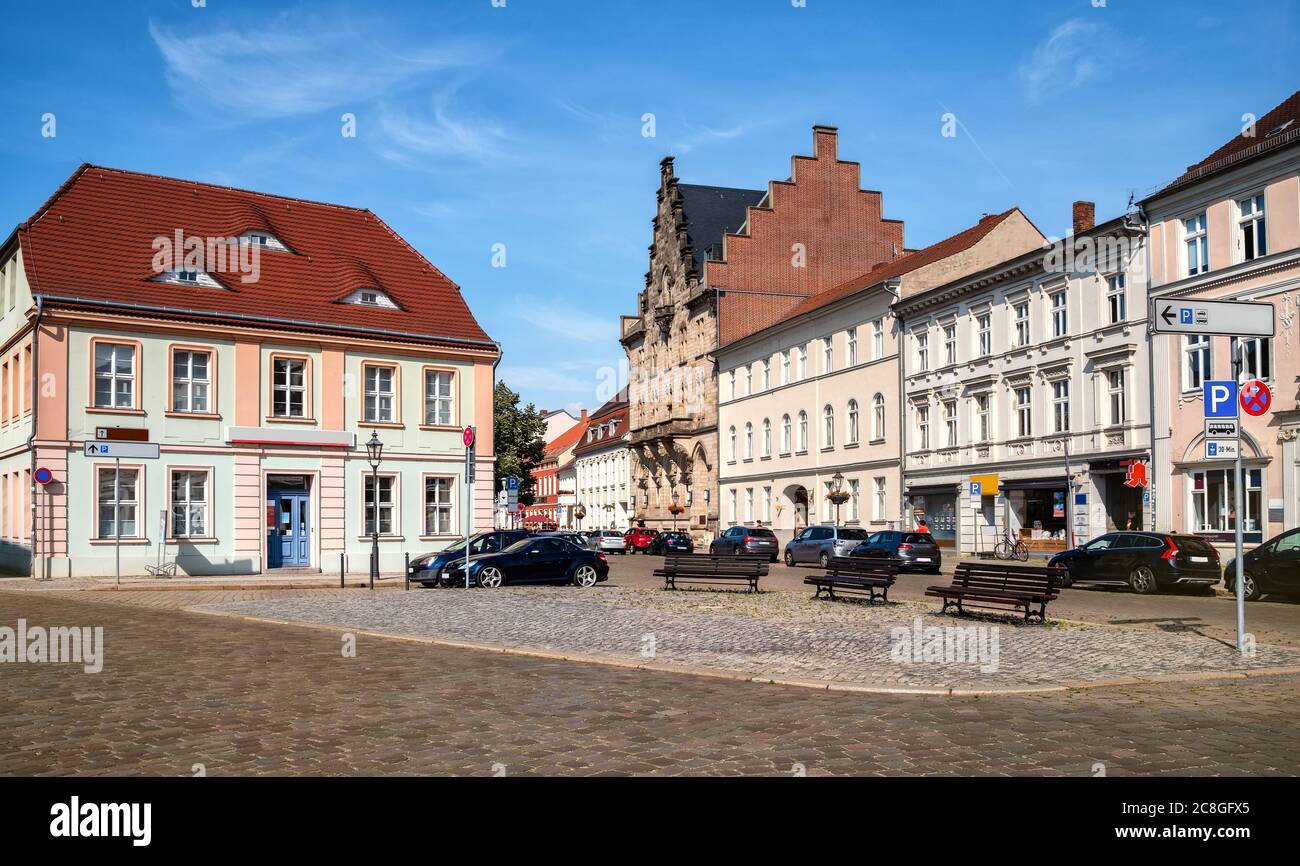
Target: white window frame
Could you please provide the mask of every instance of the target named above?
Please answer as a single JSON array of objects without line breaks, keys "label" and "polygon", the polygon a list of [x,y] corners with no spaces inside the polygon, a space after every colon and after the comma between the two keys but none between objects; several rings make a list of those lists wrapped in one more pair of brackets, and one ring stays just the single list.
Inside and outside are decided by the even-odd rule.
[{"label": "white window frame", "polygon": [[1182,391],[1187,392],[1201,390],[1205,382],[1212,378],[1213,370],[1213,341],[1209,335],[1186,335],[1183,344]]},{"label": "white window frame", "polygon": [[1052,382],[1053,400],[1053,428],[1055,433],[1071,433],[1070,379],[1060,379]]},{"label": "white window frame", "polygon": [[[1268,255],[1266,202],[1264,192],[1259,192],[1234,201],[1237,215],[1236,242],[1237,262],[1251,261]],[[1251,242],[1254,247],[1254,255],[1247,256],[1247,233],[1251,234]]]},{"label": "white window frame", "polygon": [[1208,227],[1207,212],[1203,211],[1180,220],[1186,252],[1183,261],[1186,276],[1193,276],[1208,272],[1209,266]]},{"label": "white window frame", "polygon": [[1053,330],[1053,338],[1061,338],[1068,335],[1068,292],[1063,288],[1051,293],[1051,315]]},{"label": "white window frame", "polygon": [[[173,412],[192,414],[206,414],[211,412],[213,351],[186,347],[173,347],[172,352],[172,379],[171,408]],[[199,378],[194,375],[194,360],[196,356],[205,356],[205,377]],[[186,357],[183,365],[180,360],[182,356]]]},{"label": "white window frame", "polygon": [[1107,322],[1112,325],[1127,322],[1127,283],[1125,274],[1121,272],[1106,277],[1106,298]]},{"label": "white window frame", "polygon": [[1016,410],[1018,438],[1029,438],[1033,436],[1033,399],[1032,386],[1028,385],[1016,386],[1014,390],[1016,401],[1015,406]]}]

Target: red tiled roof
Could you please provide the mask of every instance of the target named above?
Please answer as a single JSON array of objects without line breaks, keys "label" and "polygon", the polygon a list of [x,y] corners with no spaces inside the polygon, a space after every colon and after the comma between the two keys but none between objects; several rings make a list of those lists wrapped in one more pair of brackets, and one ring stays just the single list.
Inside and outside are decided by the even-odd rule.
[{"label": "red tiled roof", "polygon": [[[782,298],[785,309],[780,311],[782,303],[774,301],[747,313],[750,320],[747,327],[757,324],[756,320],[771,319],[760,327],[767,327],[794,319],[885,281],[899,277],[962,252],[971,248],[1019,209],[1014,207],[1001,213],[983,217],[976,225],[925,248],[911,252],[881,264],[864,274],[830,289],[805,298],[801,301],[797,298]],[[723,338],[724,345],[747,336],[760,328],[736,328],[738,335],[729,341]],[[738,297],[737,305],[751,305],[758,299],[754,296]]]},{"label": "red tiled roof", "polygon": [[[170,317],[174,311],[194,317],[311,331],[354,331],[491,351],[497,350],[471,313],[457,286],[372,212],[365,210],[84,164],[18,231],[32,292],[59,306],[121,307],[143,315]],[[188,237],[234,237],[252,229],[269,233],[292,251],[260,250],[259,281],[243,284],[238,273],[211,273],[225,288],[184,287],[154,281],[155,238],[173,238],[178,228]],[[379,288],[401,308],[397,310],[337,302],[360,288]]]},{"label": "red tiled roof", "polygon": [[1182,186],[1285,145],[1300,141],[1300,91],[1298,91],[1255,122],[1253,138],[1239,133],[1203,160],[1188,167],[1186,172],[1163,189],[1162,193]]},{"label": "red tiled roof", "polygon": [[[607,403],[590,416],[589,423],[583,427],[582,439],[574,449],[574,454],[578,455],[607,447],[613,442],[619,441],[629,431],[630,415],[630,407],[626,399],[620,400],[616,398]],[[590,442],[586,441],[586,430],[611,422],[616,422],[616,433],[612,437],[598,438]],[[622,391],[619,396],[626,397],[626,391]]]}]

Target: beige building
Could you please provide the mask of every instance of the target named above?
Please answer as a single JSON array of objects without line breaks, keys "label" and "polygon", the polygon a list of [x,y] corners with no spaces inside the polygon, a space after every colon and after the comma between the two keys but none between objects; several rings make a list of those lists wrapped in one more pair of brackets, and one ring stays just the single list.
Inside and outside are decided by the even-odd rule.
[{"label": "beige building", "polygon": [[[1244,480],[1244,537],[1252,546],[1300,523],[1300,322],[1300,98],[1298,92],[1143,204],[1150,224],[1151,294],[1153,301],[1193,302],[1197,299],[1268,302],[1275,307],[1275,337],[1244,340],[1245,378],[1265,380],[1274,392],[1270,411],[1261,418],[1242,415]],[[1159,526],[1201,535],[1215,543],[1231,546],[1236,526],[1233,462],[1205,459],[1203,385],[1206,380],[1230,380],[1237,337],[1154,336],[1157,478],[1166,479],[1167,495],[1157,497]]]},{"label": "beige building", "polygon": [[[890,306],[897,300],[985,268],[1012,255],[1041,246],[1043,237],[1022,214],[1016,209],[986,218],[970,229],[927,248],[904,255],[838,287],[802,301],[775,323],[719,348],[720,514],[723,525],[761,523],[772,527],[783,542],[809,523],[836,523],[872,529],[897,527],[901,521],[900,458],[902,454],[897,322]],[[838,508],[827,495],[838,488],[850,495]]]}]

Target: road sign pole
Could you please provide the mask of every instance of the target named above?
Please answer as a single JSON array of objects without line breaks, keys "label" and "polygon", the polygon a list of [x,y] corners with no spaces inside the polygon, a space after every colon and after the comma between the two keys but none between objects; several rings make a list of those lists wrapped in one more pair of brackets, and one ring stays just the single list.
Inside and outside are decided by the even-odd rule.
[{"label": "road sign pole", "polygon": [[[1240,446],[1238,447],[1234,467],[1235,553],[1235,584],[1237,627],[1237,648],[1240,653],[1245,653],[1245,620],[1243,566],[1243,522],[1244,516],[1243,469]],[[1233,358],[1234,379],[1240,383],[1242,376],[1244,341],[1238,341],[1237,348]]]},{"label": "road sign pole", "polygon": [[121,517],[120,510],[120,458],[115,458],[114,491],[114,518],[115,540],[115,585],[120,586],[120,579],[121,575],[120,564]]}]

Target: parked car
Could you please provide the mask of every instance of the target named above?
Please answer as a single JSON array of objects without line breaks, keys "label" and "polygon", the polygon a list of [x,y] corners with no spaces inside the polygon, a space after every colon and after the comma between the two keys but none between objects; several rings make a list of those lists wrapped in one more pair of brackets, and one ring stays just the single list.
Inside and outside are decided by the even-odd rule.
[{"label": "parked car", "polygon": [[768,556],[771,562],[776,562],[779,554],[779,542],[771,529],[759,527],[732,526],[711,543],[709,551],[711,555],[730,555],[751,554]]},{"label": "parked car", "polygon": [[[539,583],[570,583],[582,587],[589,587],[608,579],[608,563],[604,553],[577,547],[563,539],[555,537],[530,537],[518,542],[504,550],[472,556],[469,563],[470,580],[478,587],[495,588],[508,584]],[[456,581],[464,581],[464,562],[459,562],[449,567]]]},{"label": "parked car", "polygon": [[941,550],[931,534],[909,531],[887,530],[874,533],[852,549],[851,556],[884,557],[898,561],[899,570],[918,570],[936,574],[940,572],[942,561]]},{"label": "parked car", "polygon": [[689,534],[685,532],[676,532],[670,531],[658,534],[652,541],[647,553],[655,555],[665,555],[669,553],[682,553],[689,554],[694,552],[693,542]]},{"label": "parked car", "polygon": [[[447,586],[451,581],[447,567],[457,561],[462,563],[465,558],[465,546],[463,540],[439,552],[425,554],[412,559],[410,563],[412,571],[411,579],[428,588],[440,583]],[[500,551],[530,536],[526,530],[494,530],[473,535],[470,539],[470,556]]]},{"label": "parked car", "polygon": [[591,549],[609,552],[616,552],[620,554],[626,554],[627,550],[623,533],[613,530],[602,530],[591,533],[590,543]]},{"label": "parked car", "polygon": [[647,553],[654,538],[658,534],[658,530],[643,528],[631,528],[624,535],[625,549],[630,553]]},{"label": "parked car", "polygon": [[[1266,594],[1300,596],[1300,529],[1295,529],[1273,538],[1243,555],[1243,593],[1246,600],[1254,601]],[[1224,575],[1226,587],[1235,594],[1236,580],[1235,558],[1228,562]]]},{"label": "parked car", "polygon": [[551,531],[542,533],[535,537],[550,537],[562,539],[581,548],[588,549],[587,538],[582,533],[563,531]]},{"label": "parked car", "polygon": [[867,532],[858,528],[830,526],[813,526],[805,529],[785,545],[784,562],[788,567],[798,563],[819,563],[823,568],[828,566],[831,557],[848,557],[859,543],[866,541],[869,537]]},{"label": "parked car", "polygon": [[1128,586],[1137,593],[1148,594],[1168,586],[1195,586],[1208,587],[1218,583],[1222,575],[1219,555],[1213,546],[1200,537],[1168,533],[1123,531],[1104,534],[1079,547],[1053,556],[1047,564],[1064,566],[1067,570],[1066,586],[1077,583],[1103,585]]}]

